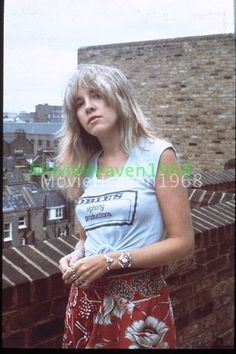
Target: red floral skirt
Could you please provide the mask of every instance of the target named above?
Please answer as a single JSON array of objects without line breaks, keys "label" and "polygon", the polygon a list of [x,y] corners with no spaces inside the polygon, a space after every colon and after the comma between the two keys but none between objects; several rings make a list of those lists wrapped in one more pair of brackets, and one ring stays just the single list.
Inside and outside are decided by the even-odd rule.
[{"label": "red floral skirt", "polygon": [[176,338],[175,327],[172,308],[166,283],[160,271],[160,268],[150,270],[132,271],[116,275],[106,275],[100,279],[94,282],[85,290],[80,289],[77,285],[72,284],[66,310],[65,323],[65,329],[63,339],[63,348],[108,348],[149,349],[176,349]]}]

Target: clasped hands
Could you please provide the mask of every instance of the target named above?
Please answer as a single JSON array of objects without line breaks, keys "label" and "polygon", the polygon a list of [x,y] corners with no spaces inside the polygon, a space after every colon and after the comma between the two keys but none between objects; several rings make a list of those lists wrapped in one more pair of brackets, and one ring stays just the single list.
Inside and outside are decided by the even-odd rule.
[{"label": "clasped hands", "polygon": [[103,255],[99,254],[81,258],[81,253],[75,250],[68,255],[60,259],[59,264],[59,268],[62,274],[62,278],[66,284],[70,285],[68,284],[76,283],[79,287],[83,288],[87,288],[93,281],[100,278],[107,272],[106,267],[106,261]]}]

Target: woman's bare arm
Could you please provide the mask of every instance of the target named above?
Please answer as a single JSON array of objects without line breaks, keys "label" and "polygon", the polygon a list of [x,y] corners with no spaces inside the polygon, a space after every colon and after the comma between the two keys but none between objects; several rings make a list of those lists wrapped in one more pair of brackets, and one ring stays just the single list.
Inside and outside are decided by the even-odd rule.
[{"label": "woman's bare arm", "polygon": [[[132,257],[132,266],[136,268],[150,268],[171,263],[181,259],[192,255],[194,248],[194,236],[189,203],[187,189],[183,186],[181,176],[177,176],[176,179],[168,175],[163,175],[159,170],[156,180],[156,193],[160,206],[168,237],[168,238],[152,245],[143,247],[129,252]],[[168,164],[169,166],[176,162],[176,158],[172,149],[167,148],[163,153],[160,160],[164,164]],[[118,266],[116,261],[116,268],[120,267]]]},{"label": "woman's bare arm", "polygon": [[[129,250],[132,260],[132,268],[152,268],[171,263],[192,255],[194,247],[194,237],[191,218],[188,196],[186,188],[182,184],[182,178],[180,176],[177,184],[169,175],[162,176],[159,170],[156,180],[156,193],[160,206],[168,237],[167,239],[155,243],[151,245],[142,247],[138,249]],[[107,272],[105,258],[101,253],[80,259],[75,264],[76,271],[84,281],[89,284],[100,277]],[[171,164],[176,162],[176,158],[172,149],[167,148],[162,154],[160,161],[165,164]],[[122,252],[109,252],[108,256],[114,259],[110,267],[113,269],[120,269],[119,258]],[[69,270],[62,276],[66,283],[72,282]]]}]

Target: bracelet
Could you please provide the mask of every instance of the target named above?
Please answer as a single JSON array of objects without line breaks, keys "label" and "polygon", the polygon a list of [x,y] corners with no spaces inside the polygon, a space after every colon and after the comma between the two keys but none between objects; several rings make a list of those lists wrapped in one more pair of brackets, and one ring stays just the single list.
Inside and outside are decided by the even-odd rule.
[{"label": "bracelet", "polygon": [[106,254],[103,254],[104,258],[105,256],[106,262],[106,268],[109,272],[111,269],[111,264],[113,263],[114,259],[110,257]]},{"label": "bracelet", "polygon": [[125,251],[124,251],[118,259],[119,259],[119,264],[120,264],[122,268],[127,268],[131,267],[132,263],[132,259],[129,253]]}]

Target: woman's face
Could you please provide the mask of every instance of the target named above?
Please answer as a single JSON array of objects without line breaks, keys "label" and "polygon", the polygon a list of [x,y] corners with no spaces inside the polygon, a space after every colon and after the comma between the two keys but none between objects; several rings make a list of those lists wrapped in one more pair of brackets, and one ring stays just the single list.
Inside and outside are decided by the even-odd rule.
[{"label": "woman's face", "polygon": [[90,134],[99,138],[99,136],[104,136],[104,134],[110,134],[114,129],[117,130],[118,126],[117,112],[97,91],[89,89],[84,89],[79,89],[77,97],[76,110],[77,119],[84,129]]}]

